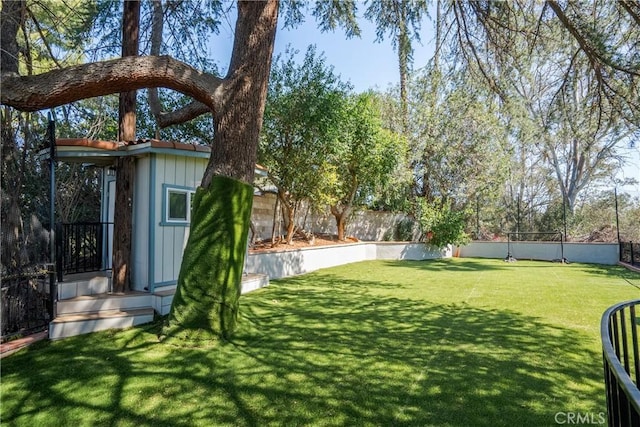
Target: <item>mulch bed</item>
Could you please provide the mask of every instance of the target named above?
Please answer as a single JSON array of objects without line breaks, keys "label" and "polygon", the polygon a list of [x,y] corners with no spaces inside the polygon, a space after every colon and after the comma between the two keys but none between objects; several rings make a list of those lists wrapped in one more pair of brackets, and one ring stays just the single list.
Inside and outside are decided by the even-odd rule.
[{"label": "mulch bed", "polygon": [[359,241],[359,240],[353,237],[348,237],[343,241],[338,240],[337,235],[322,234],[314,235],[312,239],[307,239],[303,234],[296,234],[291,244],[287,244],[285,240],[279,240],[274,246],[269,238],[267,239],[255,242],[249,249],[249,253],[258,253],[279,251],[315,247],[344,244],[355,243]]}]

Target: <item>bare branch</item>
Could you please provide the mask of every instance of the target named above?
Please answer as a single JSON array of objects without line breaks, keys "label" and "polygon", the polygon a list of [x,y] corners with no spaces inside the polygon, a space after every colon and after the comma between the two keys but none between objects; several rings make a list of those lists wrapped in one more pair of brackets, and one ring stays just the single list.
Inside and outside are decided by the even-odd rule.
[{"label": "bare branch", "polygon": [[168,56],[149,56],[147,57],[129,57],[68,67],[33,76],[22,77],[3,73],[0,79],[2,90],[0,100],[3,105],[8,105],[24,111],[35,111],[58,106],[82,99],[145,88],[156,87],[163,87],[175,90],[190,96],[206,105],[212,110],[217,110],[221,97],[223,80],[213,75],[201,72],[186,64]]},{"label": "bare branch", "polygon": [[[49,54],[50,58],[55,64],[59,68],[63,68],[59,61],[58,61],[51,48],[37,18],[34,16],[30,8],[26,7],[26,11],[33,22],[40,37],[46,49]],[[26,38],[26,33],[25,36]]]}]

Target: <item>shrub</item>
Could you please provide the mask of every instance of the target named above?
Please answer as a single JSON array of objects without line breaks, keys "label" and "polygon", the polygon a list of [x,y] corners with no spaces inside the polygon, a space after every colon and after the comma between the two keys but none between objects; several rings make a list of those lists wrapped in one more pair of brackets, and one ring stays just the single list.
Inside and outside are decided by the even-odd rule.
[{"label": "shrub", "polygon": [[442,248],[449,244],[458,245],[462,245],[468,243],[471,239],[464,229],[469,212],[462,210],[453,210],[450,203],[437,199],[430,203],[422,198],[419,202],[419,221],[420,227],[426,242],[437,247]]}]

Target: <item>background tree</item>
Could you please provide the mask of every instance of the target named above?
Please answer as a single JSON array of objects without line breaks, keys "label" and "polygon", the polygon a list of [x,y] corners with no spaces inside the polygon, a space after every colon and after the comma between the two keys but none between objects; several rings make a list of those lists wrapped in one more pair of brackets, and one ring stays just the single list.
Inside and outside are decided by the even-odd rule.
[{"label": "background tree", "polygon": [[[578,7],[575,3],[560,4],[554,0],[543,3],[452,2],[446,6],[445,21],[453,30],[445,44],[447,50],[468,64],[471,70],[499,96],[505,124],[511,131],[516,163],[510,170],[532,171],[526,178],[522,173],[510,175],[522,177],[517,183],[512,181],[505,205],[510,206],[512,229],[522,229],[525,217],[529,224],[536,224],[535,216],[542,218],[546,209],[550,210],[546,218],[559,217],[551,211],[561,212],[564,203],[570,212],[583,191],[611,174],[611,168],[622,164],[618,149],[629,141],[629,134],[637,131],[638,109],[638,58],[640,54],[634,41],[640,34],[637,24],[638,8],[627,3],[592,3]],[[548,175],[556,178],[555,185],[549,186]],[[537,226],[550,231],[554,224],[541,225]]]},{"label": "background tree", "polygon": [[637,122],[640,109],[637,80],[640,75],[640,53],[635,42],[640,35],[640,29],[637,25],[638,8],[627,3],[591,3],[582,7],[570,2],[563,6],[554,1],[527,4],[486,2],[452,3],[451,24],[455,26],[457,36],[450,40],[451,45],[506,104],[521,103],[528,114],[520,116],[531,122],[526,127],[535,127],[541,156],[547,160],[554,171],[562,197],[572,207],[580,191],[599,177],[596,169],[609,176],[607,164],[619,160],[615,147],[625,143],[630,135],[638,132]]},{"label": "background tree", "polygon": [[415,194],[428,200],[439,198],[464,203],[475,198],[476,193],[483,189],[492,191],[496,189],[505,173],[506,134],[499,120],[499,108],[492,95],[477,84],[466,70],[454,71],[447,76],[448,80],[446,85],[439,83],[440,76],[427,68],[423,73],[417,76],[412,86],[412,133],[414,137],[413,150],[417,159],[413,162],[415,174]]},{"label": "background tree", "polygon": [[317,205],[328,205],[327,195],[336,183],[336,158],[340,156],[341,132],[343,124],[347,119],[346,96],[349,86],[341,81],[327,65],[324,56],[316,54],[315,47],[311,46],[307,51],[301,64],[295,62],[295,52],[287,51],[284,56],[277,59],[272,69],[258,160],[269,170],[269,179],[277,189],[277,195],[286,215],[287,243],[291,244],[296,227],[296,216],[302,200]]},{"label": "background tree", "polygon": [[372,202],[389,185],[389,178],[396,168],[400,159],[405,155],[406,143],[402,136],[382,127],[380,99],[371,92],[358,95],[352,95],[349,99],[338,142],[339,152],[333,159],[333,166],[336,172],[336,180],[330,188],[330,210],[336,221],[339,240],[345,240],[345,226],[354,206],[362,206]]},{"label": "background tree", "polygon": [[383,93],[376,93],[380,100],[379,105],[383,128],[396,135],[401,135],[405,145],[404,149],[396,160],[396,166],[391,174],[387,178],[386,185],[380,187],[373,198],[366,203],[370,209],[387,211],[412,213],[414,176],[412,163],[414,140],[410,133],[406,134],[404,126],[401,100],[399,96],[399,86],[389,88]]},{"label": "background tree", "polygon": [[[47,169],[39,160],[39,151],[46,146],[46,117],[39,113],[23,113],[4,106],[1,110],[2,168],[1,202],[0,207],[2,219],[2,272],[12,274],[31,268],[48,260],[48,234],[41,223],[48,220],[48,188]],[[93,5],[82,2],[41,1],[4,3],[0,13],[2,22],[2,37],[9,37],[9,42],[1,51],[2,68],[10,73],[21,73],[29,75],[54,67],[61,67],[75,63],[82,57],[82,42],[86,35],[95,12]],[[99,188],[94,171],[80,165],[65,165],[58,168],[58,181],[56,215],[63,221],[92,219],[99,203]],[[71,128],[79,128],[80,117],[85,110],[66,108],[62,110],[63,118],[60,128],[62,133]],[[83,122],[96,133],[101,127],[95,119]],[[67,15],[64,25],[55,15]]]},{"label": "background tree", "polygon": [[427,15],[428,5],[426,0],[393,0],[389,1],[371,1],[366,10],[364,16],[376,24],[376,41],[380,42],[388,36],[391,40],[393,48],[397,51],[400,81],[399,85],[401,105],[403,130],[407,132],[408,120],[408,81],[411,70],[411,66],[413,59],[413,41],[420,42],[420,33],[423,16]]}]

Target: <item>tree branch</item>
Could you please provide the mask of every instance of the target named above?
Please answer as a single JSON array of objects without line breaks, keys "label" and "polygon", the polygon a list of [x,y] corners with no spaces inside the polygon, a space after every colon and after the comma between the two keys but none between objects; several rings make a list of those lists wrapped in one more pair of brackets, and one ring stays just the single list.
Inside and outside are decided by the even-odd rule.
[{"label": "tree branch", "polygon": [[616,64],[598,52],[590,42],[570,20],[556,0],[549,0],[545,3],[548,4],[563,25],[576,40],[591,62],[599,80],[604,80],[600,66],[603,64],[608,66],[618,71],[635,76],[640,77],[640,73],[636,70],[623,67]]},{"label": "tree branch", "polygon": [[[58,68],[63,68],[59,61],[57,59],[52,50],[42,29],[39,22],[32,12],[30,8],[26,7],[26,11],[29,16],[34,24],[39,35],[48,53],[50,58]],[[27,36],[25,33],[25,37]]]},{"label": "tree branch", "polygon": [[634,20],[639,27],[640,25],[640,4],[636,1],[622,0],[618,0],[618,4],[622,6]]},{"label": "tree branch", "polygon": [[145,57],[129,57],[68,67],[33,76],[19,77],[6,72],[0,76],[1,92],[0,103],[25,111],[35,111],[58,106],[82,99],[145,88],[156,87],[163,87],[175,90],[192,97],[204,104],[211,110],[217,110],[221,99],[223,80],[213,75],[204,73],[182,62],[168,56],[149,56]]},{"label": "tree branch", "polygon": [[201,102],[195,101],[186,106],[171,112],[159,111],[159,114],[155,116],[159,128],[164,128],[189,121],[202,115],[211,112],[212,110],[209,106]]},{"label": "tree branch", "polygon": [[467,25],[466,16],[462,6],[455,2],[453,4],[454,14],[458,29],[458,38],[464,55],[467,56],[467,61],[470,62],[465,48],[464,47],[463,35],[467,45],[471,51],[480,72],[485,80],[490,86],[493,91],[499,96],[501,100],[506,100],[506,95],[494,77],[490,76],[483,65],[483,63],[476,49],[474,44],[470,38],[470,31]]},{"label": "tree branch", "polygon": [[[150,110],[156,120],[157,128],[165,128],[174,125],[186,122],[209,112],[212,110],[205,104],[195,101],[175,111],[169,112],[162,110],[162,105],[157,88],[149,88],[147,93]],[[162,4],[162,0],[154,0],[152,3],[153,17],[152,15],[151,46],[150,54],[157,56],[161,55],[162,37],[164,22],[164,17]]]}]

